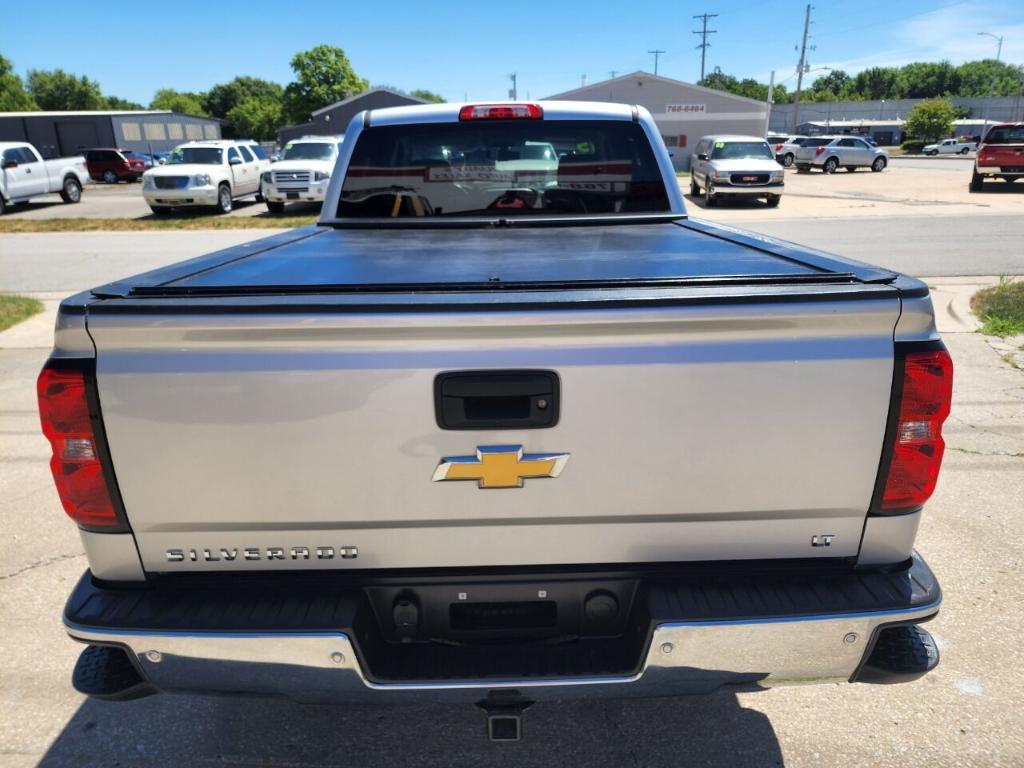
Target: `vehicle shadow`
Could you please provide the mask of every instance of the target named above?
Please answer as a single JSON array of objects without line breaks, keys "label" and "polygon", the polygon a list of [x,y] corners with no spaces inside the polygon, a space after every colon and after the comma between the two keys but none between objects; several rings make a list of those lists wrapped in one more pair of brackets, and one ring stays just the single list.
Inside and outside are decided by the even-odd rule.
[{"label": "vehicle shadow", "polygon": [[362,705],[346,706],[306,705],[279,699],[225,698],[161,694],[132,702],[115,703],[87,700],[62,730],[38,765],[44,768],[123,765],[178,766],[212,763],[253,766],[400,766],[461,765],[514,766],[553,765],[600,767],[701,765],[746,768],[784,765],[781,750],[770,720],[763,713],[742,707],[734,693],[721,692],[707,696],[635,700],[607,700],[535,704],[524,715],[522,741],[496,744],[486,740],[484,714],[473,705]]}]

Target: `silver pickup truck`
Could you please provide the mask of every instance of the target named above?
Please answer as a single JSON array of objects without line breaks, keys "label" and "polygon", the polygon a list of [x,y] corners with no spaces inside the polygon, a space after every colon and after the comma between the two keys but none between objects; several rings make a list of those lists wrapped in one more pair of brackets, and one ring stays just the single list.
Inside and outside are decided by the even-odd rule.
[{"label": "silver pickup truck", "polygon": [[63,621],[71,637],[87,645],[73,675],[78,690],[120,700],[160,691],[272,694],[304,701],[450,699],[478,703],[489,712],[492,738],[516,738],[521,710],[534,700],[578,696],[658,696],[806,682],[899,682],[917,679],[938,663],[936,647],[921,625],[939,612],[940,586],[913,546],[924,503],[933,491],[943,452],[941,427],[950,407],[952,370],[924,283],[893,272],[688,217],[671,163],[651,116],[640,107],[543,101],[500,105],[434,105],[363,112],[349,126],[318,226],[295,230],[93,289],[62,302],[52,355],[39,379],[40,410],[60,499],[80,530],[90,565],[68,600]]}]

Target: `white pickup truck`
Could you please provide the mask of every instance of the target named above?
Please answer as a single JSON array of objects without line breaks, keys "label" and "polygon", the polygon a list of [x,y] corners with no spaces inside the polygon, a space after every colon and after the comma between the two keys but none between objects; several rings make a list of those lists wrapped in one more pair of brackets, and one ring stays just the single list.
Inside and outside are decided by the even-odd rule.
[{"label": "white pickup truck", "polygon": [[951,154],[966,155],[970,152],[977,149],[977,145],[972,142],[963,142],[958,139],[947,139],[937,143],[928,145],[922,147],[922,152],[926,155]]},{"label": "white pickup truck", "polygon": [[0,142],[0,215],[6,212],[9,206],[29,201],[33,197],[58,192],[65,203],[78,203],[81,199],[82,189],[89,179],[83,156],[45,160],[32,144],[19,142]]},{"label": "white pickup truck", "polygon": [[951,361],[936,331],[927,285],[894,272],[688,217],[673,168],[652,116],[639,106],[556,101],[527,104],[414,106],[364,112],[349,125],[318,223],[96,288],[62,302],[54,349],[38,381],[42,425],[53,447],[52,469],[64,509],[79,526],[89,566],[65,606],[69,636],[87,645],[72,678],[77,689],[100,698],[125,699],[162,691],[281,695],[313,702],[454,700],[477,703],[488,713],[491,738],[517,738],[522,710],[535,700],[593,696],[660,696],[811,682],[893,683],[915,680],[938,664],[936,645],[920,624],[938,614],[941,588],[914,546],[917,527],[938,476],[952,385]]}]

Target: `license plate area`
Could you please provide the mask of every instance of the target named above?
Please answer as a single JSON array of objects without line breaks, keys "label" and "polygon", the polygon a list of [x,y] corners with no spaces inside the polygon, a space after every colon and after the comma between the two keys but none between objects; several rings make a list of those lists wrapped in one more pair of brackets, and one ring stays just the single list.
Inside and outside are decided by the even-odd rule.
[{"label": "license plate area", "polygon": [[538,630],[556,627],[558,614],[557,605],[554,601],[527,601],[472,603],[467,602],[450,604],[449,619],[451,628],[460,632],[515,630]]}]

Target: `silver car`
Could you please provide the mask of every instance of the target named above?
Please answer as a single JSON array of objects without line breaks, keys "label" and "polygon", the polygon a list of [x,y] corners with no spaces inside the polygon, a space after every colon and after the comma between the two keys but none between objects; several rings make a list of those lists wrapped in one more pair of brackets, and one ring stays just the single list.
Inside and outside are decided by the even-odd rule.
[{"label": "silver car", "polygon": [[701,137],[691,159],[691,171],[690,194],[695,198],[703,194],[705,206],[716,206],[720,196],[741,197],[764,197],[769,207],[778,206],[784,189],[784,172],[779,167],[772,149],[765,139],[751,136],[722,135]]},{"label": "silver car", "polygon": [[881,172],[887,167],[889,157],[886,151],[857,136],[819,136],[805,139],[795,154],[795,164],[798,172],[809,172],[813,167],[830,174],[843,167],[851,173],[860,167],[870,168],[874,172]]}]

